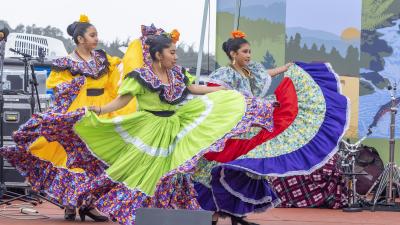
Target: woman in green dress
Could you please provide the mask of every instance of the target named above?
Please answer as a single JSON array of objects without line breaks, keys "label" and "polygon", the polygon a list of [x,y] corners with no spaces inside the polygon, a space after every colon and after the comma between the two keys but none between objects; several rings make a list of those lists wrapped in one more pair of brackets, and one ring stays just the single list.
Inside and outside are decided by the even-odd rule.
[{"label": "woman in green dress", "polygon": [[[99,107],[89,107],[87,114],[74,125],[74,130],[93,154],[109,166],[104,175],[81,186],[84,193],[97,196],[96,206],[103,212],[122,223],[130,224],[134,221],[136,208],[146,207],[200,209],[190,176],[196,166],[198,159],[207,152],[217,152],[222,150],[227,140],[249,131],[252,126],[261,126],[268,130],[272,130],[272,102],[244,96],[238,92],[217,87],[209,87],[192,84],[193,77],[177,65],[176,46],[174,42],[179,35],[176,31],[170,34],[146,35],[146,28],[141,27],[144,34],[143,43],[144,66],[127,74],[119,89],[119,96],[109,104]],[[115,111],[127,104],[134,96],[137,98],[139,111],[133,114],[112,119],[101,119],[98,115]],[[189,94],[203,95],[191,100],[186,100]],[[147,61],[145,56],[150,56],[151,60]]]},{"label": "woman in green dress", "polygon": [[[34,116],[15,133],[14,140],[18,145],[12,148],[1,148],[0,153],[5,156],[22,171],[31,171],[27,176],[32,180],[45,180],[43,188],[54,200],[72,202],[78,207],[85,201],[94,200],[93,206],[123,224],[133,224],[135,220],[135,209],[145,207],[195,209],[201,209],[196,199],[197,195],[191,177],[199,160],[206,152],[218,152],[223,150],[227,140],[248,132],[252,126],[259,126],[272,131],[272,119],[273,107],[271,102],[245,96],[234,90],[224,90],[220,87],[212,87],[192,85],[194,78],[181,67],[176,65],[177,60],[175,43],[179,36],[179,32],[166,33],[152,26],[148,27],[142,26],[141,49],[142,57],[132,57],[131,63],[137,64],[136,60],[142,60],[143,67],[128,73],[120,85],[117,98],[106,105],[101,107],[91,106],[89,110],[81,109],[65,113],[58,113],[52,110]],[[24,146],[27,146],[39,136],[43,136],[48,140],[62,140],[74,147],[79,146],[80,151],[93,155],[103,162],[106,170],[94,177],[84,173],[73,173],[63,168],[56,168],[49,163],[41,161],[29,154],[24,153]],[[77,77],[57,93],[56,105],[64,110],[68,108],[85,81],[85,77]],[[119,109],[126,105],[133,96],[137,97],[138,111],[132,114],[111,118],[104,118],[99,116]],[[50,168],[43,173],[33,169],[39,162],[42,167]],[[188,100],[191,93],[202,96]]]}]

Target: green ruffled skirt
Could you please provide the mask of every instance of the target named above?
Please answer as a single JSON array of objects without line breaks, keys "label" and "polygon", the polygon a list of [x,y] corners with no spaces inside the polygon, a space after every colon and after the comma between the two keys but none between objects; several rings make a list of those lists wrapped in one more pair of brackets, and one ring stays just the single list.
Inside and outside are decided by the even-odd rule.
[{"label": "green ruffled skirt", "polygon": [[199,157],[206,151],[220,151],[219,146],[215,145],[210,149],[211,145],[228,133],[242,120],[246,110],[246,102],[244,96],[235,91],[218,91],[191,100],[179,107],[173,115],[168,117],[160,117],[146,111],[140,111],[126,116],[122,116],[112,119],[101,119],[92,112],[88,112],[74,127],[75,131],[86,144],[93,154],[106,163],[110,167],[105,171],[111,179],[122,183],[131,189],[140,190],[149,195],[153,195],[158,181],[164,176],[175,169],[179,169],[186,162]]}]

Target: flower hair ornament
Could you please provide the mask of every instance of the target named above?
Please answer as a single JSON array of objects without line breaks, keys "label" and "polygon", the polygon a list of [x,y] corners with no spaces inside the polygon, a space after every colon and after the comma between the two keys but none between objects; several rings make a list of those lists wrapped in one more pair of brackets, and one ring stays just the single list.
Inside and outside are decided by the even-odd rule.
[{"label": "flower hair ornament", "polygon": [[78,22],[83,23],[89,23],[90,21],[87,15],[83,14],[82,15],[81,13],[80,18]]},{"label": "flower hair ornament", "polygon": [[67,27],[67,31],[68,35],[71,35],[69,36],[74,37],[75,31],[78,26],[85,24],[85,25],[88,24],[90,25],[90,21],[88,17],[88,16],[84,15],[86,14],[81,14],[79,20],[75,21]]},{"label": "flower hair ornament", "polygon": [[178,30],[177,29],[173,29],[170,33],[165,32],[161,34],[171,39],[174,44],[176,44],[179,40],[180,34]]},{"label": "flower hair ornament", "polygon": [[246,34],[243,32],[239,30],[235,30],[231,32],[231,35],[233,39],[238,38],[242,39],[246,37]]}]

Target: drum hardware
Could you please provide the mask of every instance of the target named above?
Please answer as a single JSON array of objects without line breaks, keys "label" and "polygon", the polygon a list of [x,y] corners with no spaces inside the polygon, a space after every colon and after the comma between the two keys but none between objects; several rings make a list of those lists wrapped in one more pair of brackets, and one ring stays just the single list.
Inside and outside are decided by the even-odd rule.
[{"label": "drum hardware", "polygon": [[[389,155],[389,162],[384,167],[383,171],[369,189],[365,195],[358,194],[356,188],[357,176],[362,175],[366,175],[366,173],[357,173],[355,169],[356,155],[362,142],[372,133],[372,126],[369,127],[367,135],[362,138],[354,144],[350,144],[349,141],[341,140],[339,155],[341,158],[340,166],[342,169],[343,173],[347,178],[347,182],[349,190],[349,202],[348,207],[344,208],[343,211],[350,212],[358,212],[367,208],[373,211],[400,211],[400,203],[395,202],[396,194],[400,194],[400,168],[394,163],[395,139],[395,117],[397,112],[396,99],[396,91],[397,85],[395,82],[393,86],[389,85],[388,90],[390,91],[391,103],[390,111],[391,115],[390,120]],[[367,197],[372,193],[375,188],[376,190],[373,195],[372,200],[368,201]],[[386,193],[382,201],[381,195],[385,190]]]},{"label": "drum hardware", "polygon": [[[400,204],[395,202],[396,190],[398,195],[400,192],[400,169],[396,165],[394,161],[395,141],[395,117],[397,113],[396,100],[396,94],[397,84],[395,81],[393,85],[389,85],[387,88],[390,93],[391,100],[390,115],[390,126],[389,149],[389,162],[385,166],[384,170],[375,183],[371,188],[372,190],[378,184],[378,189],[374,194],[371,211],[400,211]],[[383,201],[378,202],[380,196],[385,189],[386,191],[386,195]]]},{"label": "drum hardware", "polygon": [[355,171],[356,154],[359,152],[361,144],[372,132],[370,128],[367,134],[362,138],[353,144],[351,144],[349,140],[346,141],[341,139],[339,156],[341,157],[340,166],[342,168],[343,174],[346,178],[348,191],[348,206],[342,209],[345,212],[359,212],[363,210],[363,208],[366,204],[366,200],[362,196],[357,193],[356,182],[357,184],[357,175],[368,175],[364,172],[359,173]]}]

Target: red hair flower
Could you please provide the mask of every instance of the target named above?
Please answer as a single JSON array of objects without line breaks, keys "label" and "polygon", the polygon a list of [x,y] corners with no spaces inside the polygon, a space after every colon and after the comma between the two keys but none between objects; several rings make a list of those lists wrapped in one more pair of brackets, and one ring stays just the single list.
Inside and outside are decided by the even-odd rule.
[{"label": "red hair flower", "polygon": [[173,43],[175,43],[179,41],[180,34],[177,29],[173,29],[170,34],[170,38],[172,39]]},{"label": "red hair flower", "polygon": [[232,31],[231,34],[232,38],[245,38],[246,36],[247,35],[243,32],[239,30],[234,30],[236,31]]}]

